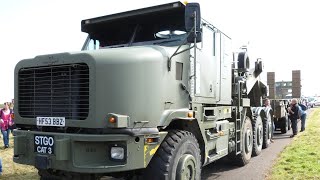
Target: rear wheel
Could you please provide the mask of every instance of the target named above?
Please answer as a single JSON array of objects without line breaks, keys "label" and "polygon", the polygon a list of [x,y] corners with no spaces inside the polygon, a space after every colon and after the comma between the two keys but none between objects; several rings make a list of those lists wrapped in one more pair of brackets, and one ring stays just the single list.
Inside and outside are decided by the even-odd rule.
[{"label": "rear wheel", "polygon": [[200,179],[201,171],[201,161],[199,145],[194,135],[187,131],[175,130],[169,132],[149,164],[144,173],[143,179],[159,179],[182,180],[196,180]]},{"label": "rear wheel", "polygon": [[271,115],[268,113],[264,119],[263,122],[263,144],[262,148],[267,148],[271,142],[272,132],[272,124]]},{"label": "rear wheel", "polygon": [[288,130],[291,130],[291,122],[290,117],[289,119],[287,115],[286,117],[288,124]]},{"label": "rear wheel", "polygon": [[288,129],[288,121],[286,117],[281,117],[280,120],[282,122],[281,133],[287,133]]},{"label": "rear wheel", "polygon": [[261,153],[262,149],[263,139],[263,125],[262,121],[261,116],[257,116],[252,122],[253,132],[253,147],[252,154],[253,156],[257,156]]},{"label": "rear wheel", "polygon": [[235,159],[237,165],[243,166],[249,163],[249,162],[251,158],[253,146],[253,136],[252,125],[251,121],[249,117],[246,117],[246,118],[243,123],[241,131],[241,144],[242,146],[241,153],[236,156]]}]

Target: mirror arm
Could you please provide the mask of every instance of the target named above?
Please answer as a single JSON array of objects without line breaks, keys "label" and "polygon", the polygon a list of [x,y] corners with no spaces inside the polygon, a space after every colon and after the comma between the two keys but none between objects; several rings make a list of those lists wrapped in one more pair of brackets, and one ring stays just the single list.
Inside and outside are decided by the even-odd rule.
[{"label": "mirror arm", "polygon": [[195,10],[194,13],[194,44],[196,48],[197,31],[196,27],[197,21],[197,15]]},{"label": "mirror arm", "polygon": [[136,25],[130,40],[128,44],[128,46],[131,46],[135,39],[139,26],[139,24]]},{"label": "mirror arm", "polygon": [[96,39],[94,39],[94,50],[96,50]]},{"label": "mirror arm", "polygon": [[81,49],[83,52],[83,50],[87,50],[90,39],[90,36],[88,35]]},{"label": "mirror arm", "polygon": [[194,26],[191,31],[187,33],[187,35],[183,40],[183,41],[178,47],[175,51],[170,57],[168,60],[168,65],[167,63],[168,69],[168,71],[171,71],[171,59],[175,56],[182,53],[195,47],[196,46],[192,46],[179,52],[178,52],[182,45],[184,45],[187,39],[192,32],[194,29],[195,31],[195,26]]},{"label": "mirror arm", "polygon": [[196,89],[197,85],[196,87],[196,69],[197,61],[196,57],[197,41],[197,31],[196,27],[197,21],[197,14],[195,10],[194,13],[194,59],[193,59],[194,61],[193,66],[194,82],[194,90],[195,94],[197,92]]}]

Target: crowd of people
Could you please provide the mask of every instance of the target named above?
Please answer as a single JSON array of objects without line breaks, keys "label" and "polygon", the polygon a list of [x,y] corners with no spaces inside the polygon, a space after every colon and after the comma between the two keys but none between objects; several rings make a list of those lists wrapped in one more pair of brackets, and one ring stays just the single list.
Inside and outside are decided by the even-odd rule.
[{"label": "crowd of people", "polygon": [[[294,133],[289,137],[293,138],[298,132],[298,121],[300,118],[301,122],[301,128],[300,132],[302,132],[305,130],[306,118],[307,114],[306,112],[307,106],[302,102],[298,103],[298,100],[294,98],[294,99],[291,100],[288,109],[287,107],[288,117],[291,122],[292,132]],[[268,99],[269,98],[265,99],[264,104],[265,107],[270,107],[271,109],[270,100]],[[273,122],[273,132],[275,129],[275,125]],[[273,142],[273,141],[271,138],[271,142]]]},{"label": "crowd of people", "polygon": [[298,134],[298,119],[302,120],[301,121],[301,128],[300,132],[303,132],[305,129],[306,117],[307,115],[305,111],[306,109],[303,108],[304,105],[303,104],[299,104],[297,99],[292,99],[290,105],[291,106],[287,108],[289,115],[289,119],[291,120],[292,130],[293,134],[290,136],[291,138]]}]

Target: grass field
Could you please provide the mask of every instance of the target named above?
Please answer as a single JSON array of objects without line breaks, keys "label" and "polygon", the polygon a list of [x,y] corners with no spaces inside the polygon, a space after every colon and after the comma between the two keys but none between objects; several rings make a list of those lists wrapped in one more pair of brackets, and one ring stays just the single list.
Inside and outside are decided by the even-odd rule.
[{"label": "grass field", "polygon": [[13,162],[12,158],[13,156],[13,136],[10,137],[10,147],[6,149],[4,149],[3,145],[2,134],[0,133],[1,134],[0,145],[0,157],[2,160],[2,166],[3,171],[2,176],[1,174],[0,179],[13,180],[35,180],[39,179],[39,177],[37,173],[37,170],[31,166],[17,164]]},{"label": "grass field", "polygon": [[276,161],[270,173],[268,179],[273,180],[292,179],[297,180],[320,179],[320,108],[316,108],[310,113],[307,118],[307,125],[306,129],[303,133],[299,133],[297,137],[295,137],[293,141],[290,145],[285,148]]}]

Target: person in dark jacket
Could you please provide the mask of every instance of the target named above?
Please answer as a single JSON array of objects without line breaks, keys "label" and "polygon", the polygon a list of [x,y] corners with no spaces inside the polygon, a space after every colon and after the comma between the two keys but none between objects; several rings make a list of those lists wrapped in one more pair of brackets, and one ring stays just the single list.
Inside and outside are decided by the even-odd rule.
[{"label": "person in dark jacket", "polygon": [[299,108],[298,106],[297,99],[292,99],[290,106],[289,108],[288,106],[289,117],[291,121],[292,125],[292,129],[293,133],[290,137],[292,138],[293,137],[296,135],[297,135],[297,129],[298,129],[297,125],[297,121],[299,118]]}]

